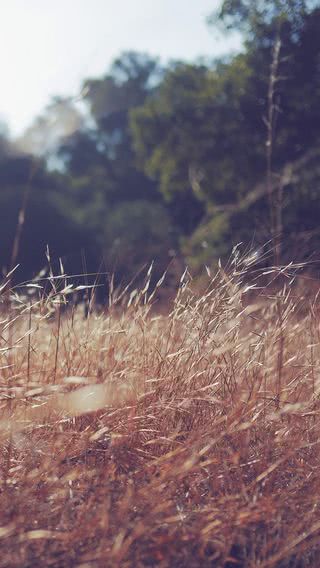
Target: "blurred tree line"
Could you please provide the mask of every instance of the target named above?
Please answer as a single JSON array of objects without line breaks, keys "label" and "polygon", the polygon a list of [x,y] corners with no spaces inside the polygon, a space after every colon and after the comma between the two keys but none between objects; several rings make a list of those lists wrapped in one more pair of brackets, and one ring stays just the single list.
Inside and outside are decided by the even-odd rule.
[{"label": "blurred tree line", "polygon": [[[320,4],[301,0],[224,0],[219,9],[209,17],[209,25],[227,30],[241,29],[244,39],[242,52],[222,59],[195,63],[173,62],[164,67],[156,60],[144,54],[129,52],[116,59],[104,78],[85,80],[80,100],[56,98],[16,144],[9,141],[5,128],[0,129],[0,176],[1,238],[0,263],[3,273],[19,262],[19,280],[30,278],[45,264],[45,251],[48,244],[53,259],[62,258],[66,271],[73,274],[103,272],[115,273],[118,282],[130,280],[144,266],[155,260],[155,278],[171,265],[172,273],[182,259],[195,271],[228,255],[233,245],[242,241],[258,248],[270,239],[270,196],[281,217],[282,256],[302,260],[319,247],[320,119]],[[277,66],[270,99],[270,79],[276,41],[279,45]],[[267,185],[267,163],[268,125],[272,132],[269,171],[269,195]],[[18,248],[13,247],[20,229]],[[270,121],[270,104],[273,111],[272,125]]]}]

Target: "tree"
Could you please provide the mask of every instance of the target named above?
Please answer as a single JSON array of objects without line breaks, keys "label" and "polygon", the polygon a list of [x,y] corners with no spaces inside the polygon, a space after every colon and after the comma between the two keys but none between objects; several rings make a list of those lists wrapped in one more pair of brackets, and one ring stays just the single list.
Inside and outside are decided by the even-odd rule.
[{"label": "tree", "polygon": [[[297,194],[293,201],[297,203],[305,192],[299,181],[304,176],[300,168],[307,167],[304,157],[319,146],[319,72],[320,37],[317,32],[320,24],[320,9],[310,9],[304,2],[223,2],[219,17],[230,26],[242,21],[247,39],[244,52],[228,60],[208,66],[178,64],[168,69],[161,84],[143,106],[132,111],[131,122],[135,147],[144,171],[158,181],[160,189],[171,202],[191,191],[194,197],[203,207],[203,215],[193,227],[193,235],[182,242],[187,255],[198,255],[199,259],[219,254],[237,242],[248,238],[253,230],[259,242],[268,239],[268,220],[265,183],[267,130],[264,121],[268,111],[267,96],[273,45],[278,33],[281,38],[281,47],[279,73],[276,79],[273,103],[276,107],[277,123],[273,138],[272,185],[279,179],[284,184],[285,232],[287,236],[299,228],[299,208],[290,206],[292,195]],[[291,167],[295,172],[295,176],[287,175]]]},{"label": "tree", "polygon": [[57,148],[63,139],[80,130],[83,124],[84,120],[83,116],[74,104],[72,98],[55,97],[47,107],[44,112],[36,118],[34,122],[18,140],[16,146],[19,151],[44,157],[48,157],[54,155]]},{"label": "tree", "polygon": [[170,256],[173,240],[171,221],[167,212],[161,204],[156,204],[145,201],[138,200],[134,202],[124,202],[117,205],[110,213],[105,223],[104,246],[104,256],[105,264],[120,278],[124,281],[139,271],[142,267],[154,262],[153,277],[158,278],[166,270],[171,260]]},{"label": "tree", "polygon": [[[49,247],[53,260],[57,262],[60,256],[66,260],[66,267],[71,273],[78,272],[81,268],[77,254],[81,247],[89,244],[91,238],[88,231],[76,223],[66,206],[65,193],[65,179],[59,175],[48,172],[43,161],[32,156],[12,154],[6,160],[2,160],[0,172],[0,203],[1,213],[0,236],[1,244],[0,265],[4,273],[12,267],[12,262],[20,264],[19,270],[15,274],[16,280],[24,280],[32,278],[38,271],[46,265],[45,248]],[[19,240],[13,259],[14,244],[16,240],[17,231],[22,231]]]},{"label": "tree", "polygon": [[269,40],[275,39],[270,34],[271,29],[276,33],[280,26],[287,24],[291,27],[292,38],[303,28],[306,15],[314,10],[318,5],[318,0],[223,0],[219,8],[212,13],[208,20],[211,25],[217,25],[222,26],[225,30],[242,29],[247,39],[255,42],[260,41],[266,45],[269,34]]},{"label": "tree", "polygon": [[69,180],[69,195],[75,206],[73,210],[76,221],[89,228],[96,236],[97,247],[103,257],[108,270],[116,269],[118,276],[130,278],[145,262],[150,262],[152,255],[158,258],[157,266],[159,270],[163,270],[165,257],[169,263],[168,251],[173,241],[173,233],[168,215],[161,203],[161,196],[154,181],[148,178],[137,166],[129,122],[130,110],[144,103],[147,96],[152,93],[161,74],[157,61],[145,55],[130,52],[124,54],[113,63],[108,74],[101,79],[87,80],[84,85],[85,100],[89,111],[89,119],[85,127],[64,139],[59,149],[59,157],[62,161]]}]

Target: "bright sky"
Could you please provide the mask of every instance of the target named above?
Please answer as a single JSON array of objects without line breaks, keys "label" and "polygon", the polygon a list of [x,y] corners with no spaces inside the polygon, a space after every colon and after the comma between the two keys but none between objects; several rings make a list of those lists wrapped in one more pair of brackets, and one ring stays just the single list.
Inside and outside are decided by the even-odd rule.
[{"label": "bright sky", "polygon": [[19,135],[43,109],[53,95],[75,95],[79,92],[82,80],[87,77],[100,76],[106,72],[111,61],[123,51],[131,49],[160,56],[163,62],[169,59],[193,59],[201,55],[214,57],[240,47],[240,38],[226,38],[207,28],[205,17],[219,4],[219,0],[0,0],[0,65],[1,77],[0,100],[0,118],[7,122],[12,135]]}]

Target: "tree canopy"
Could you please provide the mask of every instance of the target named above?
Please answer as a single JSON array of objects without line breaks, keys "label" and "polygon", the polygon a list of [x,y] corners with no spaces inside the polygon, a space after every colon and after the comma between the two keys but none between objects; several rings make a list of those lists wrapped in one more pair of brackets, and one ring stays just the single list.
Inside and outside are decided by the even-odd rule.
[{"label": "tree canopy", "polygon": [[[103,265],[105,271],[114,272],[119,281],[129,279],[148,263],[155,259],[155,274],[159,276],[175,258],[188,263],[196,271],[224,256],[240,241],[260,246],[270,238],[269,190],[276,200],[275,205],[281,213],[281,228],[285,254],[301,258],[311,254],[319,243],[320,123],[320,3],[304,0],[223,0],[219,8],[209,18],[210,25],[243,30],[244,44],[242,51],[219,60],[195,62],[172,62],[161,66],[157,60],[145,54],[126,52],[117,58],[103,77],[85,79],[82,90],[82,103],[69,99],[55,98],[18,143],[11,142],[4,127],[0,128],[0,204],[3,217],[0,234],[3,245],[0,260],[3,271],[9,269],[19,216],[23,210],[24,220],[17,262],[21,262],[20,278],[32,277],[44,264],[46,245],[50,247],[55,258],[62,257],[75,273],[82,271],[84,263],[93,272]],[[273,144],[268,174],[267,144]],[[279,53],[275,62],[275,42]],[[270,104],[272,108],[272,124],[270,128]]]}]

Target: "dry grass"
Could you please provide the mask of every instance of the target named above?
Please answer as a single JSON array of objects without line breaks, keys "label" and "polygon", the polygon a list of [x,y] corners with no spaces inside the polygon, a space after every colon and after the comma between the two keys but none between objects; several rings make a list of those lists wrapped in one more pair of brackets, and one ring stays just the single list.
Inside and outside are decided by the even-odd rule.
[{"label": "dry grass", "polygon": [[86,320],[80,307],[63,312],[60,305],[70,288],[57,289],[58,280],[50,279],[53,287],[49,296],[37,300],[5,295],[0,327],[1,407],[0,442],[1,476],[0,567],[80,566],[87,567],[130,566],[191,567],[275,567],[318,566],[320,526],[319,382],[320,334],[316,300],[297,298],[290,282],[293,268],[284,269],[285,286],[272,298],[267,289],[256,290],[251,301],[249,287],[241,283],[242,275],[234,269],[228,276],[221,269],[213,278],[208,277],[208,288],[200,295],[195,294],[185,273],[172,310],[169,315],[156,315],[147,287],[131,299],[126,310],[113,307],[105,314],[92,312]]}]

